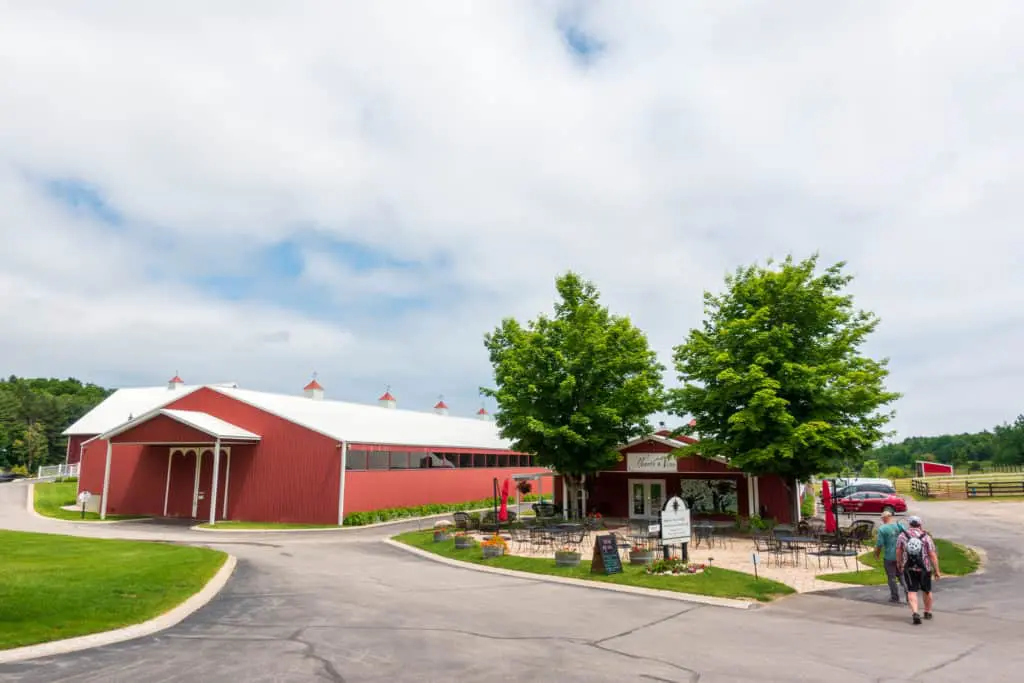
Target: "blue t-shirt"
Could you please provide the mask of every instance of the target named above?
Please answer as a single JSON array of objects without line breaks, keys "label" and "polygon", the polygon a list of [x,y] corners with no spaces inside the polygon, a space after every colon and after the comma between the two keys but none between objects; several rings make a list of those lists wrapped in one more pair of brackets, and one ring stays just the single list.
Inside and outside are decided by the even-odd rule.
[{"label": "blue t-shirt", "polygon": [[898,522],[894,522],[883,525],[878,529],[877,536],[877,547],[883,548],[883,559],[886,561],[896,561],[897,557],[897,551],[896,551],[898,536],[904,529],[903,525]]}]

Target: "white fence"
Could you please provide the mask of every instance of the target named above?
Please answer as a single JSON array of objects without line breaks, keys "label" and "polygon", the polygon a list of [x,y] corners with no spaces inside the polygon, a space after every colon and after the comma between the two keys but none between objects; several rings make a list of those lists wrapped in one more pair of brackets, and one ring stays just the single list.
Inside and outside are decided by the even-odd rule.
[{"label": "white fence", "polygon": [[79,477],[79,464],[64,464],[49,466],[40,466],[37,475],[38,478],[49,478],[53,477],[58,478],[75,477]]}]

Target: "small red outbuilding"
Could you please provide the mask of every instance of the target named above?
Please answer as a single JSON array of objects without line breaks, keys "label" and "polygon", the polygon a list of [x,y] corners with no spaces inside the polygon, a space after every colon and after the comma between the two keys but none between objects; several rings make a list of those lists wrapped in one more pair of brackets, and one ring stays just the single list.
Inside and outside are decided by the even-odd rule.
[{"label": "small red outbuilding", "polygon": [[550,472],[534,465],[532,456],[512,451],[485,412],[476,418],[449,416],[447,405],[430,412],[397,409],[394,397],[388,392],[374,406],[323,399],[324,388],[315,380],[305,387],[303,396],[243,390],[234,385],[204,385],[187,387],[176,377],[164,387],[119,390],[68,429],[68,462],[80,461],[79,490],[97,495],[101,514],[131,514],[195,519],[320,524],[340,524],[347,513],[438,503],[452,503],[485,498],[491,495],[493,480],[519,475]]}]

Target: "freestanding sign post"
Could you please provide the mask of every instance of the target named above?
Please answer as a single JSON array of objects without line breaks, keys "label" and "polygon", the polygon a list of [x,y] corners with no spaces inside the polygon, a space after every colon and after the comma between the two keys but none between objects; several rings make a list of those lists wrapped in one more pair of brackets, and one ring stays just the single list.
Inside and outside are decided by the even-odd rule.
[{"label": "freestanding sign post", "polygon": [[85,520],[86,508],[91,498],[91,493],[87,491],[82,491],[78,496],[78,502],[81,507],[81,518]]},{"label": "freestanding sign post", "polygon": [[666,501],[660,513],[660,534],[664,557],[669,558],[669,545],[681,544],[683,561],[688,561],[688,544],[691,538],[691,514],[684,500],[677,496],[673,496]]}]

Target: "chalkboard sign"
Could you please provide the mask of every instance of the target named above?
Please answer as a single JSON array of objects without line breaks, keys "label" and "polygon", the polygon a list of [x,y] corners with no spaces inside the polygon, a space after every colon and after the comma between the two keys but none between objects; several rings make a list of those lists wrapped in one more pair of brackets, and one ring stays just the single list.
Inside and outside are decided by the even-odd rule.
[{"label": "chalkboard sign", "polygon": [[608,534],[596,537],[594,545],[591,567],[591,573],[603,573],[607,575],[619,573],[623,571],[620,558],[618,552],[618,546],[616,536]]}]

